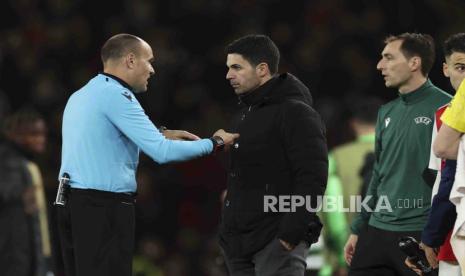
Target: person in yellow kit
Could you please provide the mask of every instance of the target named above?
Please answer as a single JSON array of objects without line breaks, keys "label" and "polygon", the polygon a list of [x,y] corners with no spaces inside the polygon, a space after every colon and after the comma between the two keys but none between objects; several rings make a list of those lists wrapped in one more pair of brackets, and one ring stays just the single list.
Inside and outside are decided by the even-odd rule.
[{"label": "person in yellow kit", "polygon": [[[453,87],[458,87],[457,92],[442,116],[441,119],[443,123],[433,144],[433,151],[437,157],[455,160],[457,159],[457,155],[460,138],[465,131],[465,84],[461,77],[451,76],[451,82]],[[456,50],[449,58],[455,62],[449,66],[454,66],[454,70],[455,74],[463,74],[465,71],[465,53]],[[461,34],[457,34],[457,36],[465,36],[462,32]]]},{"label": "person in yellow kit", "polygon": [[[448,159],[457,160],[457,170],[455,176],[455,181],[450,194],[450,201],[456,205],[457,217],[455,224],[454,230],[451,237],[451,246],[459,264],[463,275],[465,272],[465,244],[464,237],[462,232],[464,227],[464,200],[463,187],[464,174],[463,159],[459,153],[459,151],[463,154],[464,150],[463,145],[460,147],[463,133],[465,133],[465,83],[462,78],[455,77],[456,82],[461,82],[456,94],[450,104],[441,117],[442,125],[434,142],[433,147],[433,151],[437,157]],[[461,75],[465,72],[465,53],[458,51],[451,56],[456,74]],[[452,83],[453,87],[457,87],[459,83]],[[464,36],[463,33],[456,36]]]},{"label": "person in yellow kit", "polygon": [[[455,160],[457,156],[460,139],[463,133],[465,133],[465,82],[462,82],[455,96],[441,118],[443,123],[436,139],[433,148],[434,152],[437,157]],[[463,69],[465,72],[465,54],[462,63]]]}]

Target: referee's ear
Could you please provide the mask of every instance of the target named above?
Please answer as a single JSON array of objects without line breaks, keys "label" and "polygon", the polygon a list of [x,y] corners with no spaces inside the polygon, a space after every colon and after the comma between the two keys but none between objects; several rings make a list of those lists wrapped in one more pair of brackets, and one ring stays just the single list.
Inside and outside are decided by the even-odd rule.
[{"label": "referee's ear", "polygon": [[131,69],[133,69],[135,67],[136,63],[136,58],[135,54],[131,52],[132,53],[128,53],[125,58],[125,62],[127,67]]}]

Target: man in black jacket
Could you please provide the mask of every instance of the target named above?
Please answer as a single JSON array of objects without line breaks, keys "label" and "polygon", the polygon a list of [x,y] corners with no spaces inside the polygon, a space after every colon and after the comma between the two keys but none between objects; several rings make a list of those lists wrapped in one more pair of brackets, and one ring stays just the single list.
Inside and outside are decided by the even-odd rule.
[{"label": "man in black jacket", "polygon": [[[324,127],[319,115],[312,107],[312,97],[307,87],[290,73],[277,74],[280,54],[278,49],[269,37],[262,35],[251,35],[240,38],[227,46],[227,78],[239,98],[241,108],[234,118],[230,130],[242,134],[230,150],[230,164],[228,170],[228,190],[223,205],[223,211],[220,229],[220,244],[224,252],[227,265],[231,275],[304,275],[306,265],[305,260],[309,245],[317,240],[321,228],[321,224],[316,214],[308,209],[316,209],[317,197],[324,194],[327,178],[327,150]],[[296,207],[291,199],[298,197],[306,200],[307,206]],[[267,208],[267,200],[271,197],[275,198],[275,208]]]},{"label": "man in black jacket", "polygon": [[33,160],[36,155],[44,153],[46,144],[46,127],[44,119],[34,110],[26,107],[19,110],[5,118],[0,131],[0,256],[0,274],[4,276],[42,276],[51,274],[51,252],[48,228],[46,200],[44,196],[42,180],[39,168]]}]

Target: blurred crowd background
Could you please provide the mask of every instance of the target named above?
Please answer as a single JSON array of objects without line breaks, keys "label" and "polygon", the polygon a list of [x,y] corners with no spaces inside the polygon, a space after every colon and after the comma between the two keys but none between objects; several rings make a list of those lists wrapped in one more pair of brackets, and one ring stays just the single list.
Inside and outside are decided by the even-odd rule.
[{"label": "blurred crowd background", "polygon": [[[435,84],[447,91],[452,92],[449,82],[442,75],[442,41],[449,35],[463,30],[465,23],[465,2],[458,0],[389,0],[344,1],[340,0],[171,0],[167,1],[140,0],[87,1],[81,0],[6,0],[0,9],[0,89],[5,106],[12,112],[26,105],[34,107],[45,117],[48,128],[46,153],[35,157],[43,174],[51,224],[54,259],[57,274],[61,275],[61,261],[56,237],[52,204],[55,195],[60,158],[61,136],[61,117],[67,98],[102,69],[99,52],[104,41],[116,33],[125,32],[137,35],[148,41],[154,49],[156,75],[151,79],[148,92],[137,96],[150,118],[158,125],[164,125],[172,129],[184,129],[206,138],[217,129],[227,127],[228,120],[236,108],[237,99],[225,78],[226,70],[224,48],[229,42],[246,34],[261,33],[269,35],[281,50],[280,72],[288,71],[300,78],[310,89],[317,109],[326,123],[328,144],[330,148],[352,139],[353,135],[347,123],[350,116],[350,106],[357,98],[369,95],[388,101],[398,96],[396,91],[385,88],[383,80],[376,67],[383,46],[382,39],[388,35],[407,31],[429,33],[435,38],[438,48],[436,61],[430,77]],[[220,214],[220,197],[227,184],[222,158],[208,157],[186,163],[160,166],[142,155],[138,172],[137,237],[136,267],[140,272],[134,275],[195,276],[221,276],[226,274],[215,237]]]}]

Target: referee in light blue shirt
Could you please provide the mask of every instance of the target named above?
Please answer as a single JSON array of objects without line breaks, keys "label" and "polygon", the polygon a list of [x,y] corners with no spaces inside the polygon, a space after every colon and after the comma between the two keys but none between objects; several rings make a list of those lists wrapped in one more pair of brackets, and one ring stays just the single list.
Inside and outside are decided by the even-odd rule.
[{"label": "referee in light blue shirt", "polygon": [[60,175],[69,174],[70,186],[67,203],[63,206],[58,204],[59,228],[66,273],[67,276],[91,276],[96,275],[127,276],[132,275],[132,254],[134,246],[134,195],[137,187],[135,176],[140,149],[159,164],[175,161],[183,161],[207,155],[224,145],[230,146],[238,136],[219,130],[209,139],[200,139],[196,136],[185,131],[165,130],[161,133],[149,119],[133,94],[146,91],[149,77],[155,73],[151,63],[154,59],[151,47],[144,40],[129,34],[119,34],[110,38],[102,47],[101,54],[104,70],[71,96],[64,110],[62,131],[63,139]]}]

